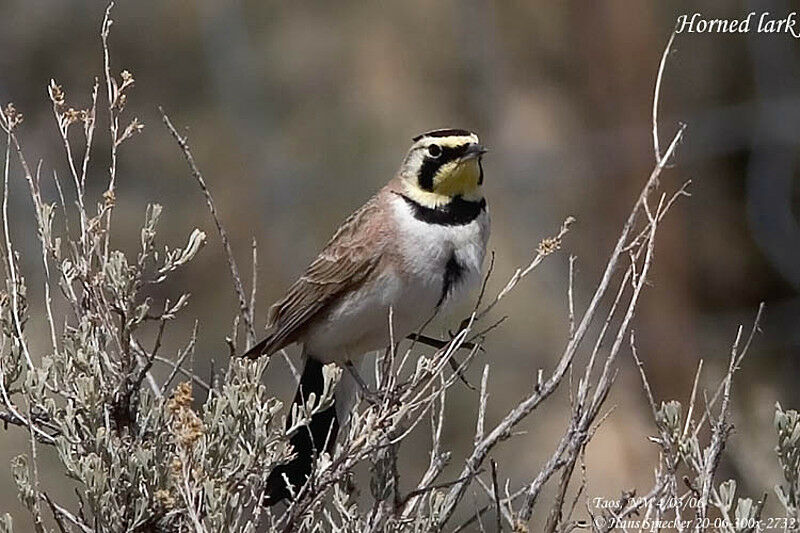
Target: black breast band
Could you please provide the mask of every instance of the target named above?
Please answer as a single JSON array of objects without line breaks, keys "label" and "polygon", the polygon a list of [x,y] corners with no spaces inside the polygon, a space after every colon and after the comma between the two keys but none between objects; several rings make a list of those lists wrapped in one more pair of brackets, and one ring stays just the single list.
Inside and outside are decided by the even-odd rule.
[{"label": "black breast band", "polygon": [[415,218],[426,223],[449,226],[457,226],[469,224],[479,216],[486,208],[486,202],[484,198],[479,201],[469,201],[465,200],[460,196],[456,196],[447,204],[434,208],[426,207],[406,196],[398,193],[410,207]]}]

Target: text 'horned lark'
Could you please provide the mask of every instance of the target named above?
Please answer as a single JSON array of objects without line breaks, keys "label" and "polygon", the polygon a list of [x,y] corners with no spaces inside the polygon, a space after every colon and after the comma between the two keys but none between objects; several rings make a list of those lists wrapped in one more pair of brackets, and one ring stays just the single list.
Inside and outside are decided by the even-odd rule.
[{"label": "text 'horned lark'", "polygon": [[[427,319],[479,283],[489,231],[489,217],[481,189],[484,177],[481,159],[486,150],[473,132],[456,129],[441,129],[418,135],[394,178],[343,223],[305,272],[269,310],[269,335],[244,355],[252,358],[269,355],[292,343],[302,343],[305,365],[294,402],[299,404],[313,392],[319,397],[323,387],[322,364],[333,362],[341,364],[389,344],[388,311],[392,307],[394,334],[401,339],[415,330]],[[295,459],[274,469],[268,478],[266,503],[271,505],[299,492],[310,474],[316,453],[331,450],[353,391],[344,390],[346,383],[338,384],[334,406],[314,415],[307,430],[299,431],[291,438]]]}]

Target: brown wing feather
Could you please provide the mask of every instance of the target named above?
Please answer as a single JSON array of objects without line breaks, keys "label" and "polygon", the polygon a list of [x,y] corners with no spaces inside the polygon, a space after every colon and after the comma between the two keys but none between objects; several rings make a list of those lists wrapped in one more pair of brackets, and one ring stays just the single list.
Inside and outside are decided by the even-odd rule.
[{"label": "brown wing feather", "polygon": [[344,291],[354,289],[371,274],[381,259],[384,228],[378,219],[380,212],[380,192],[348,218],[325,246],[320,254],[308,267],[304,273],[288,290],[285,296],[270,308],[268,327],[273,329],[268,337],[248,351],[244,356],[253,358],[271,354],[296,340],[301,329]]}]

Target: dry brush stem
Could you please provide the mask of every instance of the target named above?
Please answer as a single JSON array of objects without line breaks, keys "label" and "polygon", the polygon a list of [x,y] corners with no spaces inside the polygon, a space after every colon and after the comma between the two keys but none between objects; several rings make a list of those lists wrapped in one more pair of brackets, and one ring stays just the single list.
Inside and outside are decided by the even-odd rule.
[{"label": "dry brush stem", "polygon": [[227,233],[218,215],[214,200],[199,169],[189,146],[187,137],[180,134],[173,125],[166,113],[160,108],[162,120],[180,147],[189,166],[193,177],[197,182],[203,194],[209,210],[221,239],[239,304],[239,312],[245,323],[247,338],[247,349],[253,344],[255,339],[255,333],[253,313],[253,308],[249,305]]},{"label": "dry brush stem", "polygon": [[[634,359],[639,367],[643,387],[648,398],[659,435],[650,439],[661,447],[661,455],[654,484],[650,491],[642,497],[633,498],[632,491],[619,508],[611,510],[600,520],[593,516],[593,530],[605,533],[612,530],[634,515],[650,519],[676,518],[675,528],[680,531],[705,531],[707,526],[709,505],[712,501],[719,510],[725,523],[721,530],[730,532],[750,530],[746,524],[755,522],[763,507],[763,498],[750,509],[745,521],[734,523],[723,506],[720,493],[713,483],[723,450],[732,430],[730,407],[733,379],[743,359],[749,352],[753,338],[758,331],[763,312],[763,303],[756,314],[747,341],[741,345],[742,329],[740,325],[731,350],[723,379],[719,383],[723,401],[716,416],[710,414],[717,400],[707,400],[702,418],[694,419],[692,415],[698,395],[698,384],[703,364],[699,363],[689,401],[690,406],[685,423],[680,425],[680,404],[673,402],[664,403],[658,408],[652,394],[642,362],[635,347],[633,336],[630,340]],[[697,436],[688,430],[699,428],[707,418],[714,418],[708,445],[703,448],[697,441]],[[678,482],[678,471],[682,466],[688,470],[681,483]]]},{"label": "dry brush stem", "polygon": [[[701,523],[707,516],[709,501],[713,487],[714,477],[724,448],[729,435],[733,428],[730,422],[730,402],[734,374],[738,371],[741,362],[748,352],[755,334],[758,330],[764,307],[761,303],[750,333],[744,345],[740,348],[740,342],[742,338],[743,328],[739,326],[736,337],[731,349],[728,368],[724,379],[721,384],[722,390],[722,403],[718,414],[711,427],[712,435],[708,453],[704,457],[705,461],[700,476],[702,484],[701,495],[697,512]],[[716,399],[712,399],[706,410],[706,414],[710,414]]]},{"label": "dry brush stem", "polygon": [[[638,216],[643,211],[650,195],[655,188],[662,170],[674,152],[685,129],[681,127],[674,137],[663,157],[654,169],[642,190],[628,217],[596,291],[574,334],[570,339],[554,371],[545,382],[538,386],[507,415],[475,448],[461,473],[461,478],[473,475],[486,458],[490,450],[499,442],[509,437],[513,428],[555,391],[570,367],[577,350],[596,315],[597,309],[612,281],[613,276]],[[528,521],[534,503],[543,485],[562,463],[560,457],[552,460],[531,485],[521,517]],[[613,355],[608,360],[598,388],[592,403],[593,407],[599,408],[610,386],[611,366],[621,343],[618,339],[625,331],[621,328],[612,351]],[[448,495],[438,524],[444,527],[467,488],[467,482],[456,483]],[[640,276],[638,287],[627,311],[625,325],[629,321],[645,278]],[[651,244],[657,227],[657,216],[650,220],[651,236],[647,242]],[[581,427],[592,418],[591,413],[596,413],[593,408],[581,416]],[[647,266],[653,253],[649,250]]]}]

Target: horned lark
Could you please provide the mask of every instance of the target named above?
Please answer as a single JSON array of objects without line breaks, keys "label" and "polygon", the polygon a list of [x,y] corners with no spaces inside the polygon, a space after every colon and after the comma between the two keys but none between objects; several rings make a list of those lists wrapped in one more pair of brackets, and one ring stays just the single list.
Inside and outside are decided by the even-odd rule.
[{"label": "horned lark", "polygon": [[[389,344],[388,309],[392,307],[395,338],[404,338],[436,312],[457,299],[480,281],[489,229],[489,217],[481,189],[484,177],[481,159],[485,150],[474,133],[457,129],[440,129],[417,136],[394,178],[346,220],[301,277],[289,288],[285,297],[270,307],[268,336],[244,355],[253,358],[271,354],[292,343],[302,343],[305,366],[294,402],[299,403],[311,393],[321,394],[323,384],[322,365],[331,362],[342,364]],[[334,406],[313,416],[308,431],[298,431],[291,440],[296,455],[292,461],[278,467],[269,475],[266,504],[274,504],[290,496],[287,480],[297,492],[310,474],[316,451],[331,450],[343,415],[344,399],[354,395],[341,381],[336,390]]]}]

